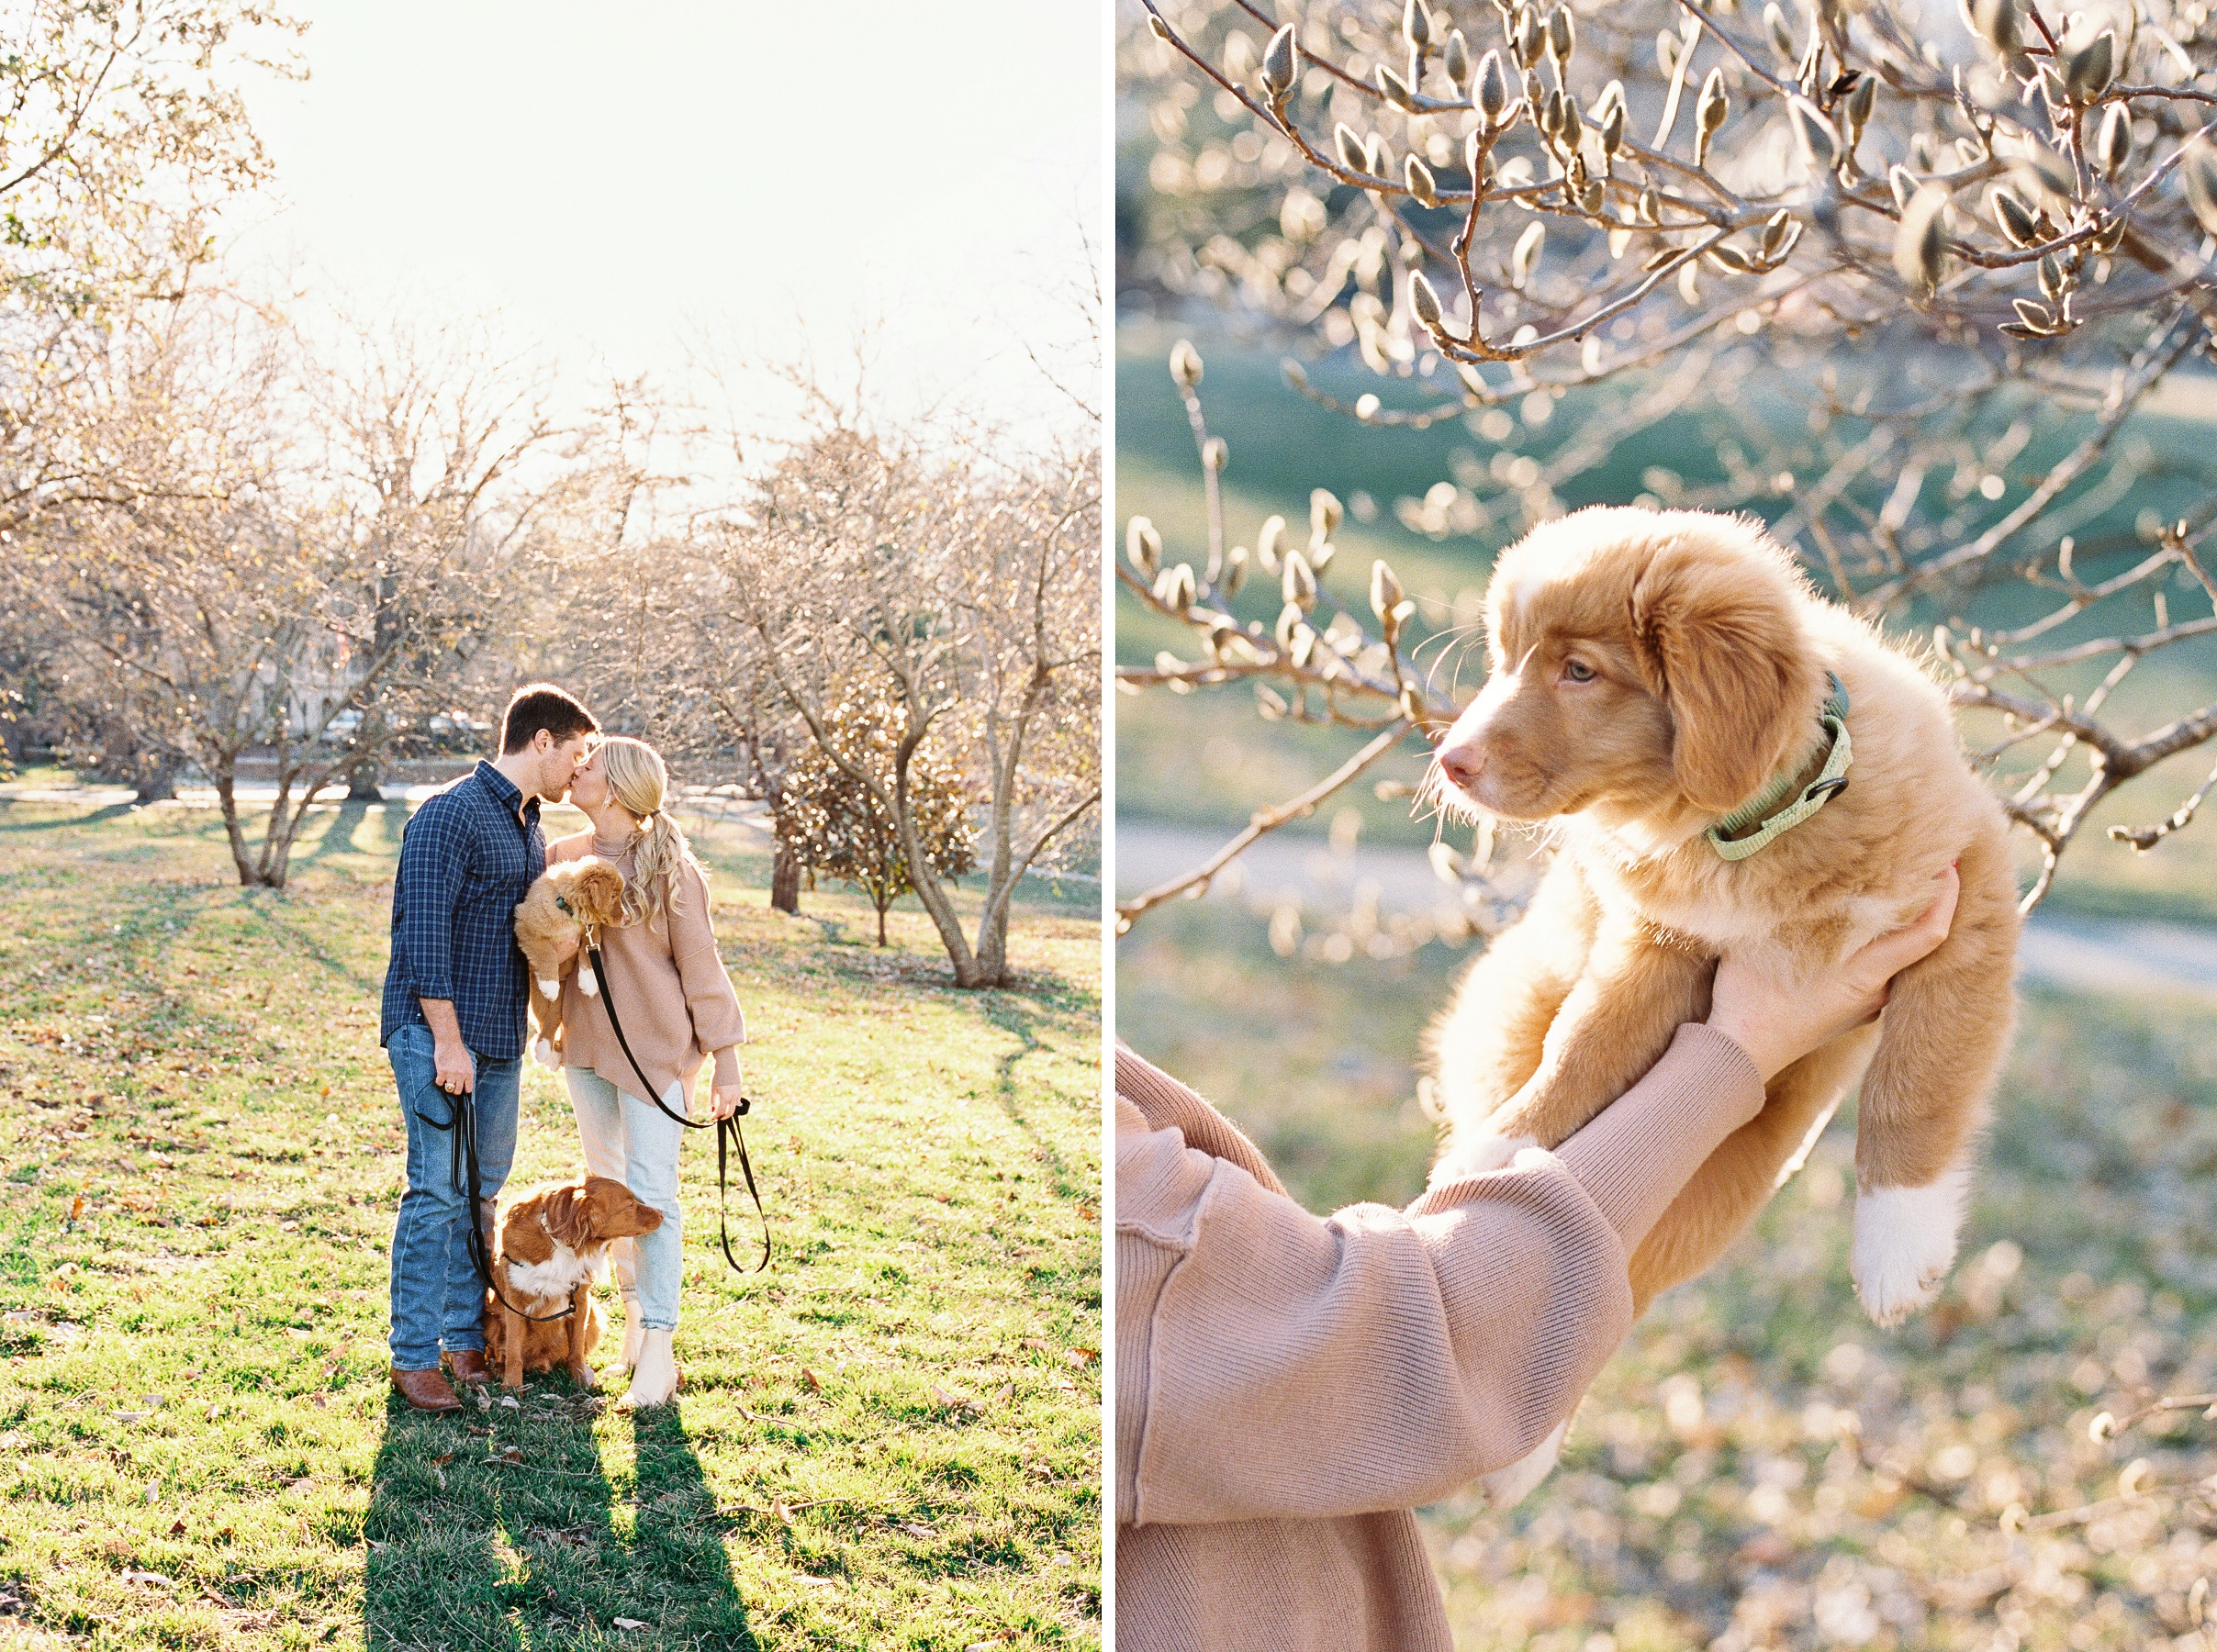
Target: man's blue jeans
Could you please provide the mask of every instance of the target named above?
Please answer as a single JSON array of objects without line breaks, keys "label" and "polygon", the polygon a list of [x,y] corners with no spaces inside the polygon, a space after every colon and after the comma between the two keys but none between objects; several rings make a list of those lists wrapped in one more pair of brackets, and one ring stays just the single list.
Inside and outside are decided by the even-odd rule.
[{"label": "man's blue jeans", "polygon": [[[453,1186],[454,1132],[435,1127],[454,1116],[453,1100],[435,1082],[434,1038],[428,1026],[398,1028],[387,1044],[407,1133],[407,1180],[394,1235],[391,1257],[390,1352],[395,1369],[436,1369],[442,1351],[482,1350],[484,1288],[468,1251],[469,1195]],[[481,1196],[488,1202],[498,1195],[510,1167],[517,1135],[521,1059],[492,1060],[473,1052]]]}]

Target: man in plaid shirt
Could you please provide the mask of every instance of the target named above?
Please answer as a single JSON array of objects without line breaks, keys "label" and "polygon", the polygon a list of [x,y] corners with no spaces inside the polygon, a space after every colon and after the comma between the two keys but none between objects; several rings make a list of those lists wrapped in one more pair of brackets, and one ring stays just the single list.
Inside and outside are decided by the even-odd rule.
[{"label": "man in plaid shirt", "polygon": [[[510,1167],[517,1129],[521,1060],[527,1041],[528,966],[513,937],[513,910],[546,864],[539,805],[565,798],[598,725],[580,704],[558,688],[541,683],[518,691],[504,715],[499,756],[422,803],[405,828],[393,901],[390,961],[384,988],[380,1037],[395,1073],[408,1139],[407,1181],[391,1247],[391,1381],[412,1406],[431,1412],[457,1409],[461,1402],[439,1370],[442,1350],[456,1381],[487,1382],[482,1329],[484,1289],[468,1253],[468,1222],[486,1219]],[[453,1177],[453,1099],[466,1092],[475,1099],[483,1209],[473,1212]]]}]

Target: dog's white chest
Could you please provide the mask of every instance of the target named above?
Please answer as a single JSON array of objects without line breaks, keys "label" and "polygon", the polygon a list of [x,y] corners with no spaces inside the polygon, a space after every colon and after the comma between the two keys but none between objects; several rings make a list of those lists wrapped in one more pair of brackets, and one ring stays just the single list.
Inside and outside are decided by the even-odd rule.
[{"label": "dog's white chest", "polygon": [[543,1261],[530,1264],[509,1259],[508,1278],[514,1291],[543,1299],[566,1299],[577,1286],[589,1282],[596,1275],[602,1246],[594,1246],[581,1252],[556,1243],[551,1256]]}]

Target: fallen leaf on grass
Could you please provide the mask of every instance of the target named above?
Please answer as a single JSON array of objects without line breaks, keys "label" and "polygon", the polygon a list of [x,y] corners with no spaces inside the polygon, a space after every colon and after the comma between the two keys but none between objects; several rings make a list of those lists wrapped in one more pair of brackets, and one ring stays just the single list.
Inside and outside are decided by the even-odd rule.
[{"label": "fallen leaf on grass", "polygon": [[165,1575],[155,1572],[127,1569],[120,1574],[121,1581],[136,1587],[174,1587],[174,1579]]},{"label": "fallen leaf on grass", "polygon": [[773,1517],[781,1524],[789,1526],[792,1524],[792,1516],[791,1512],[786,1503],[780,1500],[774,1500],[769,1511]]},{"label": "fallen leaf on grass", "polygon": [[996,1637],[992,1639],[971,1643],[964,1648],[964,1652],[992,1652],[992,1649],[1008,1644],[1006,1637]]},{"label": "fallen leaf on grass", "polygon": [[520,1447],[510,1445],[502,1449],[497,1460],[510,1466],[521,1466],[523,1459]]},{"label": "fallen leaf on grass", "polygon": [[618,1629],[626,1630],[645,1628],[649,1626],[646,1622],[631,1618],[619,1616],[611,1620],[612,1625]]},{"label": "fallen leaf on grass", "polygon": [[832,1588],[836,1587],[835,1579],[803,1574],[797,1575],[797,1580],[804,1585],[821,1588]]},{"label": "fallen leaf on grass", "polygon": [[518,1399],[511,1395],[503,1395],[499,1402],[504,1409],[521,1409],[521,1404]]},{"label": "fallen leaf on grass", "polygon": [[112,1413],[115,1420],[125,1423],[134,1423],[144,1421],[153,1413],[144,1411],[119,1411]]},{"label": "fallen leaf on grass", "polygon": [[822,1381],[811,1368],[802,1367],[801,1374],[803,1384],[812,1391],[821,1391],[823,1387]]},{"label": "fallen leaf on grass", "polygon": [[935,1529],[929,1525],[917,1523],[898,1523],[898,1529],[920,1539],[935,1539],[937,1535]]},{"label": "fallen leaf on grass", "polygon": [[1074,1366],[1081,1367],[1099,1357],[1098,1349],[1080,1346],[1066,1350],[1066,1358]]},{"label": "fallen leaf on grass", "polygon": [[429,1459],[433,1467],[442,1467],[453,1459],[455,1454],[450,1451]]}]

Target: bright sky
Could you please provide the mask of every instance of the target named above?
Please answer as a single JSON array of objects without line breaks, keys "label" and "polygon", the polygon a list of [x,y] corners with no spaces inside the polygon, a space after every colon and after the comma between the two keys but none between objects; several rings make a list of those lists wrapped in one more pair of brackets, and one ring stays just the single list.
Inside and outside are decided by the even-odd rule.
[{"label": "bright sky", "polygon": [[974,0],[956,9],[889,0],[829,5],[704,0],[305,0],[307,83],[250,82],[249,104],[277,168],[277,205],[255,207],[237,251],[251,262],[297,265],[297,279],[376,309],[395,304],[427,317],[495,311],[511,344],[543,344],[574,374],[682,373],[688,340],[710,336],[733,355],[789,361],[804,350],[841,362],[860,320],[882,318],[876,380],[898,402],[951,395],[1008,419],[1029,419],[1066,406],[1025,357],[1025,338],[1045,355],[1077,349],[1082,325],[1066,292],[1085,275],[1082,235],[1103,249],[1100,12],[1081,0]]}]

